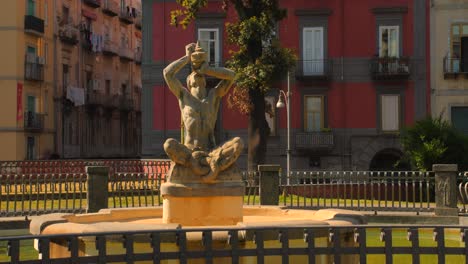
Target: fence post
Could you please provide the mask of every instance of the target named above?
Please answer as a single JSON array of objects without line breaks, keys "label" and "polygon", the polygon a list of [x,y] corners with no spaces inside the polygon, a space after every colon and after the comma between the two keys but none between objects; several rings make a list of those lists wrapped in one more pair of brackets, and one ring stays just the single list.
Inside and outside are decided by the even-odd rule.
[{"label": "fence post", "polygon": [[433,164],[433,170],[435,173],[435,200],[436,202],[435,215],[446,216],[458,216],[457,197],[457,178],[458,168],[457,164]]},{"label": "fence post", "polygon": [[108,208],[108,191],[109,171],[109,167],[105,166],[86,166],[87,180],[87,206],[88,204],[87,213],[97,212],[101,209]]},{"label": "fence post", "polygon": [[260,201],[260,205],[279,205],[279,183],[280,175],[279,177],[280,165],[258,165],[259,177],[259,187]]}]

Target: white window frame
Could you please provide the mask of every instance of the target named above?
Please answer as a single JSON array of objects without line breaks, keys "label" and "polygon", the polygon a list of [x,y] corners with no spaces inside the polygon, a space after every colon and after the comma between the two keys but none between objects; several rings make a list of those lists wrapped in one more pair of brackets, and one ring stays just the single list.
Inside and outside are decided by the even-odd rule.
[{"label": "white window frame", "polygon": [[400,26],[396,25],[397,26],[379,26],[379,57],[383,57],[382,54],[382,34],[385,29],[390,30],[394,29],[396,30],[397,42],[396,40],[397,47],[396,52],[397,52],[396,56],[397,58],[400,57],[401,53],[400,55]]},{"label": "white window frame", "polygon": [[[312,133],[317,132],[321,132],[322,130],[325,126],[325,96],[323,95],[304,95],[304,132]],[[313,128],[314,124],[309,124],[308,121],[308,116],[309,112],[308,111],[307,98],[320,98],[321,102],[320,117],[320,127],[318,128]]]},{"label": "white window frame", "polygon": [[[303,71],[304,75],[310,76],[317,75],[322,75],[324,72],[324,68],[325,46],[325,31],[324,27],[304,27],[302,30],[302,45],[303,67]],[[306,58],[306,46],[307,46],[306,42],[305,33],[306,31],[310,31],[314,32],[316,30],[320,30],[322,35],[321,52],[321,58],[314,58],[311,62],[309,58]],[[315,47],[311,48],[315,49]]]},{"label": "white window frame", "polygon": [[[198,31],[198,40],[201,41],[213,41],[211,40],[202,40],[201,37],[201,32],[216,32],[216,39],[214,40],[215,44],[215,56],[214,61],[208,61],[211,63],[220,63],[221,61],[220,54],[220,40],[219,29],[217,28],[199,28]],[[207,51],[207,59],[210,59],[209,56],[210,55],[208,50],[205,50],[206,53]]]},{"label": "white window frame", "polygon": [[[379,100],[380,98],[380,128],[382,132],[394,133],[399,131],[401,127],[401,121],[402,123],[401,116],[401,96],[398,94],[381,94]],[[386,123],[385,116],[386,116],[384,112],[385,108],[384,103],[384,97],[396,97],[397,99],[397,104],[396,109],[397,113],[396,114],[396,118],[397,122],[396,127],[389,126],[389,128],[384,127],[388,121]]]}]

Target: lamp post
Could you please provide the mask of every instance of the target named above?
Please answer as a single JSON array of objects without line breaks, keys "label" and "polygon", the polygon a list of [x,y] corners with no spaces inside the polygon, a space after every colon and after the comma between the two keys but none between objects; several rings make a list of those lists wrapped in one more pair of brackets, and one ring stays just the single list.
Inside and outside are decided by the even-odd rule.
[{"label": "lamp post", "polygon": [[[286,103],[287,117],[287,160],[286,171],[287,179],[286,177],[287,185],[289,185],[290,181],[290,161],[291,155],[290,134],[290,126],[291,118],[290,113],[291,115],[290,106],[290,99],[291,95],[290,88],[290,75],[288,70],[287,77],[287,90],[286,94],[283,90],[279,90],[280,92],[277,104],[276,105],[277,108],[284,108],[284,107]],[[283,97],[285,98],[285,102],[283,102]]]}]

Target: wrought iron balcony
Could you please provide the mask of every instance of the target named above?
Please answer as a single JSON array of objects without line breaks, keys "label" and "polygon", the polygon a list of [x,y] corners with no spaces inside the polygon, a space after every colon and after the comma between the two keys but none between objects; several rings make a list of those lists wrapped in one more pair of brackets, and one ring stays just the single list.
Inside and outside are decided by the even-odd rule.
[{"label": "wrought iron balcony", "polygon": [[117,95],[106,95],[105,98],[104,103],[104,107],[109,110],[113,110],[119,108],[120,104],[120,97]]},{"label": "wrought iron balcony", "polygon": [[332,132],[298,132],[295,137],[296,141],[296,149],[306,151],[320,151],[318,150],[327,151],[333,149],[334,145],[334,136]]},{"label": "wrought iron balcony", "polygon": [[134,55],[134,60],[136,64],[141,64],[142,60],[142,52],[140,51],[136,51]]},{"label": "wrought iron balcony", "polygon": [[94,7],[92,8],[97,8],[101,6],[101,0],[83,0],[83,2],[89,6]]},{"label": "wrought iron balcony", "polygon": [[86,105],[89,107],[96,107],[105,105],[105,98],[102,92],[92,91],[87,93],[86,94]]},{"label": "wrought iron balcony", "polygon": [[63,21],[59,23],[59,29],[58,33],[60,40],[64,42],[65,43],[72,45],[76,45],[79,41],[78,37],[79,33],[79,32],[78,28],[74,25],[72,20],[67,20],[69,21]]},{"label": "wrought iron balcony", "polygon": [[139,13],[135,19],[135,25],[138,29],[142,29],[142,17]]},{"label": "wrought iron balcony", "polygon": [[464,77],[468,77],[468,67],[466,63],[462,59],[458,58],[445,57],[443,61],[444,79],[455,78],[459,75],[462,74],[466,76]]},{"label": "wrought iron balcony", "polygon": [[123,23],[130,24],[134,23],[134,13],[132,12],[132,8],[131,8],[127,6],[126,8],[124,7],[120,7],[122,8],[119,14],[119,18]]},{"label": "wrought iron balcony", "polygon": [[39,35],[42,35],[44,32],[44,20],[32,15],[26,15],[25,18],[24,27],[25,31],[31,33]]},{"label": "wrought iron balcony", "polygon": [[119,54],[119,52],[118,45],[114,42],[109,40],[105,40],[103,46],[102,51],[104,55],[115,56]]},{"label": "wrought iron balcony", "polygon": [[132,49],[124,47],[121,47],[119,50],[119,55],[122,60],[131,61],[134,59],[134,53]]},{"label": "wrought iron balcony", "polygon": [[44,123],[45,115],[43,114],[27,111],[24,116],[24,129],[30,131],[42,131],[44,128]]},{"label": "wrought iron balcony", "polygon": [[371,75],[374,80],[401,80],[408,79],[410,75],[410,62],[409,58],[404,57],[400,58],[393,57],[379,57],[371,59]]},{"label": "wrought iron balcony", "polygon": [[301,60],[297,62],[296,74],[296,78],[302,80],[328,80],[331,78],[332,70],[332,61],[327,59],[321,60]]},{"label": "wrought iron balcony", "polygon": [[120,99],[120,110],[123,112],[129,112],[133,110],[134,110],[134,103],[133,99],[126,96],[121,96]]},{"label": "wrought iron balcony", "polygon": [[102,12],[107,14],[111,16],[117,16],[119,13],[120,8],[119,7],[119,3],[115,0],[104,0],[103,3]]},{"label": "wrought iron balcony", "polygon": [[44,81],[44,66],[39,57],[35,57],[35,56],[31,59],[30,57],[26,56],[25,63],[25,73],[24,77],[26,80],[33,81]]}]

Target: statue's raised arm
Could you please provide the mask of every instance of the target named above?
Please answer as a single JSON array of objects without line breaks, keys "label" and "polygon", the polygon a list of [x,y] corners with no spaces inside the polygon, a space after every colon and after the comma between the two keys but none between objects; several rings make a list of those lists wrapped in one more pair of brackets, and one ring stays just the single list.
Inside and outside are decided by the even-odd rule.
[{"label": "statue's raised arm", "polygon": [[210,67],[207,62],[204,62],[200,67],[199,69],[194,69],[197,73],[221,79],[220,83],[215,87],[216,95],[220,97],[226,95],[233,84],[234,82],[235,72],[230,69],[222,67]]},{"label": "statue's raised arm", "polygon": [[180,81],[176,78],[176,74],[186,65],[190,62],[191,55],[195,49],[195,42],[190,44],[186,45],[185,49],[186,51],[186,55],[168,65],[163,71],[163,75],[166,82],[168,86],[171,91],[177,98],[181,98],[181,92],[185,90],[183,86]]}]

